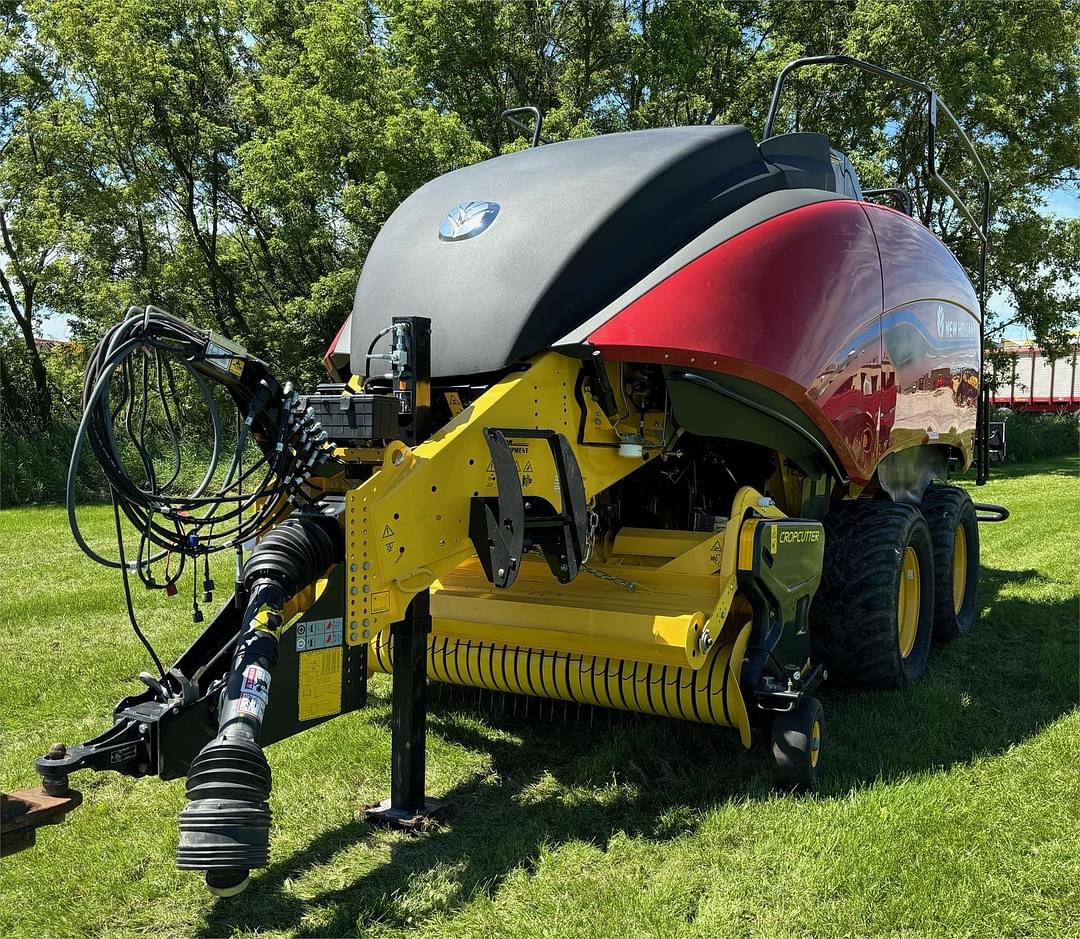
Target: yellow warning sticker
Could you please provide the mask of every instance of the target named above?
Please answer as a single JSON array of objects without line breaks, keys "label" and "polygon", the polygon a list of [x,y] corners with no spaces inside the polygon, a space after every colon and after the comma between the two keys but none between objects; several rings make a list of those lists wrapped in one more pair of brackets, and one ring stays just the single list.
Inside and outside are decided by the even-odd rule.
[{"label": "yellow warning sticker", "polygon": [[298,699],[298,719],[304,721],[338,714],[341,710],[342,669],[343,655],[342,647],[336,646],[299,654]]},{"label": "yellow warning sticker", "polygon": [[241,358],[232,358],[228,367],[229,372],[238,377],[242,375],[245,363]]},{"label": "yellow warning sticker", "polygon": [[383,613],[388,611],[390,606],[390,594],[388,590],[375,592],[371,596],[370,612],[373,614]]},{"label": "yellow warning sticker", "polygon": [[454,391],[449,391],[444,393],[446,401],[453,417],[461,413],[464,408],[459,393]]}]

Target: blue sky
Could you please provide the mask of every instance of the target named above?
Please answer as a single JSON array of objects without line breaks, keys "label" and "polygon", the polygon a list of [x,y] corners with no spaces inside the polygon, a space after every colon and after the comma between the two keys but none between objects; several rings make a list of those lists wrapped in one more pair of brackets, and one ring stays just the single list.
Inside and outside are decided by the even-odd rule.
[{"label": "blue sky", "polygon": [[[1054,214],[1064,218],[1073,218],[1080,217],[1080,185],[1074,184],[1044,191],[1048,210]],[[1005,320],[1012,318],[1015,314],[1008,298],[1001,294],[993,294],[986,304],[998,320]],[[1001,335],[1006,339],[1018,340],[1030,338],[1026,330],[1019,326],[1012,326],[1005,329]]]}]

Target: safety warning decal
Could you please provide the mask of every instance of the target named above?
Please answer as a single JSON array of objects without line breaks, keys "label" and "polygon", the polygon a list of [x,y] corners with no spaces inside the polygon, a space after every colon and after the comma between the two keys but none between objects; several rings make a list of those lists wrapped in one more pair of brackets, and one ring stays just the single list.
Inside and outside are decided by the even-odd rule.
[{"label": "safety warning decal", "polygon": [[312,620],[297,623],[295,629],[295,638],[296,650],[300,652],[341,645],[343,640],[343,617],[333,617],[324,619]]},{"label": "safety warning decal", "polygon": [[271,678],[270,674],[266,669],[254,664],[248,666],[244,672],[241,687],[241,694],[236,706],[238,712],[255,718],[261,722],[268,699],[268,694]]},{"label": "safety warning decal", "polygon": [[339,646],[299,654],[298,695],[298,720],[303,721],[335,715],[341,712],[341,698],[343,649]]}]

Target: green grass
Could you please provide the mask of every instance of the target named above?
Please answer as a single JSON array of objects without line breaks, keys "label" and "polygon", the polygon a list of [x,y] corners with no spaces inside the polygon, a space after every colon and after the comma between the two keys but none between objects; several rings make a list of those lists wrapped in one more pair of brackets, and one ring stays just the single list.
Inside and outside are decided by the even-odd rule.
[{"label": "green grass", "polygon": [[[0,933],[7,937],[248,935],[607,936],[1080,936],[1080,712],[1077,708],[1080,598],[1080,488],[1075,463],[1060,459],[1004,469],[977,497],[1011,507],[1010,522],[982,527],[981,617],[973,636],[936,651],[924,682],[904,692],[867,694],[822,690],[828,723],[825,781],[819,796],[799,798],[769,793],[765,752],[743,753],[727,732],[656,720],[592,727],[523,723],[438,706],[430,719],[428,790],[449,800],[455,812],[448,827],[416,838],[376,831],[357,819],[357,810],[388,792],[388,681],[375,679],[369,707],[269,749],[274,775],[272,865],[236,900],[214,901],[197,877],[172,868],[184,784],[89,774],[76,777],[87,803],[58,828],[42,830],[37,848],[0,863]],[[18,509],[0,513],[4,560],[0,615],[2,746],[0,786],[9,790],[33,784],[32,759],[54,740],[81,741],[107,727],[112,706],[146,662],[125,623],[118,581],[77,554],[58,509]],[[139,598],[148,632],[173,655],[194,635],[183,599]],[[88,527],[104,538],[112,521],[107,508],[87,509]]]}]

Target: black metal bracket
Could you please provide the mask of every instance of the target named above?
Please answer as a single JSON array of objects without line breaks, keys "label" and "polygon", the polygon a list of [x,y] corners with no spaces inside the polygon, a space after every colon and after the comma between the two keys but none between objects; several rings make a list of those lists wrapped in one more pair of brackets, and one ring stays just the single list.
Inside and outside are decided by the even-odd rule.
[{"label": "black metal bracket", "polygon": [[[485,428],[484,435],[488,445],[497,488],[496,497],[473,497],[470,508],[470,537],[487,579],[497,587],[508,588],[515,582],[524,552],[534,546],[539,547],[559,583],[568,583],[576,577],[583,562],[587,531],[587,507],[582,475],[570,444],[562,434],[551,430],[496,428]],[[532,497],[526,501],[509,439],[539,439],[547,442],[555,469],[562,506],[558,512],[545,500]]]},{"label": "black metal bracket", "polygon": [[412,831],[422,831],[434,826],[441,820],[446,806],[440,801],[425,796],[427,684],[427,639],[431,631],[430,592],[426,589],[413,597],[402,620],[391,625],[393,673],[391,711],[391,797],[364,810],[365,819],[375,824]]},{"label": "black metal bracket", "polygon": [[[57,749],[35,760],[35,767],[46,783],[82,769],[109,770],[134,777],[157,775],[164,780],[185,777],[193,758],[216,733],[219,694],[240,630],[241,613],[230,598],[210,624],[181,655],[162,681],[120,701],[114,711],[114,725],[85,743]],[[340,712],[302,720],[298,713],[300,643],[294,631],[288,632],[281,643],[273,681],[278,694],[271,698],[264,719],[262,739],[266,745],[296,734],[339,714],[356,710],[366,702],[366,646],[343,647]],[[340,564],[330,572],[327,588],[306,615],[319,620],[343,616],[344,608],[344,571]]]},{"label": "black metal bracket", "polygon": [[157,749],[156,733],[152,734],[151,721],[155,724],[163,712],[169,712],[169,707],[150,702],[139,709],[126,708],[116,712],[114,726],[85,743],[65,748],[63,754],[50,754],[35,759],[35,769],[46,779],[61,777],[81,769],[110,770],[137,777],[149,774],[156,763],[155,756]]},{"label": "black metal bracket", "polygon": [[996,523],[1006,521],[1010,515],[1009,510],[1003,506],[997,504],[989,503],[975,502],[973,504],[977,514],[976,519],[978,523]]},{"label": "black metal bracket", "polygon": [[771,713],[783,713],[792,711],[797,708],[803,696],[811,694],[828,675],[821,664],[817,664],[805,673],[798,671],[789,674],[786,685],[769,676],[765,676],[759,684],[751,690],[753,699],[759,710]]}]

